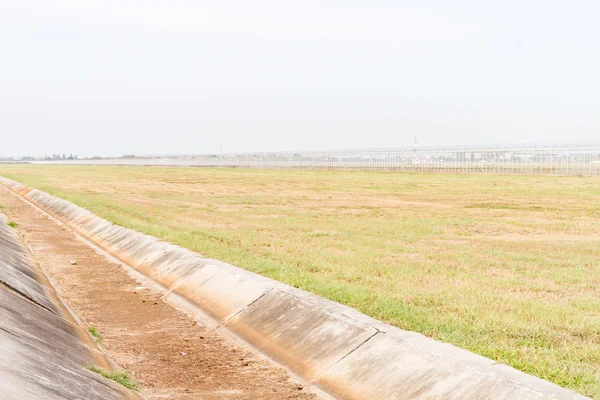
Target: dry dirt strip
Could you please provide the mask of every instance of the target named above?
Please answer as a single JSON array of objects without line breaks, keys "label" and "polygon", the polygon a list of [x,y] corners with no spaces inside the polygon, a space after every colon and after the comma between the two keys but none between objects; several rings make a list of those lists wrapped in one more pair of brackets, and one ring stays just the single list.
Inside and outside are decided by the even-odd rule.
[{"label": "dry dirt strip", "polygon": [[[281,363],[313,385],[341,399],[427,399],[433,398],[456,399],[584,399],[580,395],[456,347],[431,340],[417,333],[404,331],[380,322],[349,308],[215,260],[207,259],[187,250],[112,224],[71,203],[0,177],[0,182],[28,201],[43,209],[136,270],[169,290],[167,301],[183,298],[216,321],[217,332],[230,331]],[[123,290],[121,303],[109,303],[118,293],[105,300],[112,307],[126,306],[142,293],[127,293]],[[82,280],[104,279],[95,267]],[[104,289],[119,288],[122,282],[118,279],[110,281]],[[78,270],[64,265],[60,274],[72,273],[76,277]],[[102,300],[102,294],[90,290],[88,294]],[[159,297],[154,294],[153,307],[160,304]],[[144,322],[153,326],[160,321],[152,320]],[[5,198],[4,191],[0,190],[0,201]],[[195,343],[199,338],[188,338]],[[68,289],[76,292],[78,286]],[[286,398],[279,394],[274,398]],[[111,308],[108,312],[119,313]]]},{"label": "dry dirt strip", "polygon": [[[309,399],[315,396],[304,392],[301,386],[291,381],[285,370],[254,354],[243,347],[200,325],[183,313],[162,301],[161,295],[143,288],[119,265],[109,261],[86,244],[76,238],[73,232],[57,223],[1,186],[0,199],[10,220],[19,224],[19,230],[27,243],[34,251],[34,257],[51,279],[62,299],[89,325],[93,325],[101,335],[102,344],[108,356],[120,368],[130,373],[148,399]],[[92,398],[75,396],[66,398]],[[7,354],[3,350],[1,360]]]}]

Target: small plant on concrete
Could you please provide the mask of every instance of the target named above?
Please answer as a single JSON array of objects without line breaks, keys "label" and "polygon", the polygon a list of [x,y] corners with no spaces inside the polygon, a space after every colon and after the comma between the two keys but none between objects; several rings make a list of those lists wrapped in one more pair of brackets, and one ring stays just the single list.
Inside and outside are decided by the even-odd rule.
[{"label": "small plant on concrete", "polygon": [[92,325],[88,327],[88,331],[92,336],[96,342],[96,343],[100,344],[102,343],[102,339],[101,335],[98,331],[96,327]]},{"label": "small plant on concrete", "polygon": [[87,366],[86,368],[93,372],[94,372],[104,377],[104,378],[112,380],[127,388],[135,391],[139,391],[139,389],[135,383],[131,378],[128,373],[124,372],[110,372],[103,369],[99,367],[93,366]]},{"label": "small plant on concrete", "polygon": [[12,221],[8,223],[8,227],[9,226],[15,229],[19,226],[18,225],[16,222]]}]

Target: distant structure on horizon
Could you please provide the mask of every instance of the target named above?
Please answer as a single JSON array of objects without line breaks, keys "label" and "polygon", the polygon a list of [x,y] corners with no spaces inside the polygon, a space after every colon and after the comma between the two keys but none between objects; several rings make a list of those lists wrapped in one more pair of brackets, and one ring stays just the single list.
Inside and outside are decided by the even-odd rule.
[{"label": "distant structure on horizon", "polygon": [[126,155],[119,158],[102,158],[63,160],[38,160],[29,162],[39,164],[72,164],[211,167],[299,169],[332,170],[385,171],[448,173],[528,174],[547,175],[583,175],[592,176],[600,174],[600,142],[557,144],[525,144],[482,146],[454,146],[420,147],[417,152],[417,142],[415,137],[412,147],[394,148],[332,150],[285,152],[263,152],[218,154],[143,156]]}]

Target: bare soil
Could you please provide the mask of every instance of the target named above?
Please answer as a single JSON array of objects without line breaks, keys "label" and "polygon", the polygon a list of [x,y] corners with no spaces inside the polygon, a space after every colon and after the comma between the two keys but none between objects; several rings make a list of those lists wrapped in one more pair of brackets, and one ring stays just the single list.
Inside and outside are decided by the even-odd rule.
[{"label": "bare soil", "polygon": [[[10,219],[18,223],[20,231],[46,275],[52,280],[58,293],[84,323],[95,326],[102,336],[102,346],[111,360],[121,369],[130,373],[148,399],[315,399],[313,395],[291,380],[286,371],[231,340],[205,328],[189,316],[162,301],[160,294],[144,289],[135,289],[140,286],[119,264],[112,262],[76,237],[74,233],[15,196],[4,187],[0,187],[0,201]],[[73,259],[77,265],[70,265]]]}]

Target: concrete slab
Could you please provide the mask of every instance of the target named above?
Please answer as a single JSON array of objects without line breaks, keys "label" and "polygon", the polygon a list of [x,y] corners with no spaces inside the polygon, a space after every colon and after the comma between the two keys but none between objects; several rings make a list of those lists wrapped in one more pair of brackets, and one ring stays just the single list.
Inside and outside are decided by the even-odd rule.
[{"label": "concrete slab", "polygon": [[502,366],[513,373],[494,369],[499,365],[488,359],[424,337],[420,340],[403,340],[393,334],[380,333],[338,363],[318,378],[317,383],[330,393],[341,398],[354,400],[365,399],[457,399],[522,399],[526,400],[549,399],[582,399],[586,398],[535,377],[517,371],[507,366]]},{"label": "concrete slab", "polygon": [[16,232],[3,222],[0,222],[0,283],[28,298],[49,310],[54,312],[58,312],[58,308],[49,298],[45,288],[39,281],[36,270],[27,258],[25,247],[16,238]]},{"label": "concrete slab", "polygon": [[[211,316],[219,323],[223,323],[247,307],[271,289],[271,285],[264,280],[253,279],[240,271],[233,271],[224,263],[214,260],[206,259],[202,265],[197,266],[193,264],[196,268],[180,280],[172,291],[180,295],[203,310]],[[174,271],[181,277],[180,271]]]},{"label": "concrete slab", "polygon": [[375,329],[342,316],[325,312],[316,304],[312,304],[274,288],[224,324],[226,328],[233,330],[237,334],[292,370],[310,380],[315,379],[341,359],[359,347],[378,332]]},{"label": "concrete slab", "polygon": [[100,353],[96,350],[87,346],[82,339],[86,334],[79,326],[75,325],[56,301],[51,288],[47,287],[35,265],[30,261],[26,248],[20,241],[15,233],[0,217],[0,400],[30,400],[89,399],[93,400],[139,398],[136,394],[109,380],[85,368],[88,365],[97,365]]},{"label": "concrete slab", "polygon": [[75,332],[76,328],[72,326],[63,318],[26,300],[15,293],[0,289],[0,398],[4,400],[47,399],[122,399],[127,397],[119,385],[85,369],[86,365],[96,364],[89,350],[79,339]]}]

